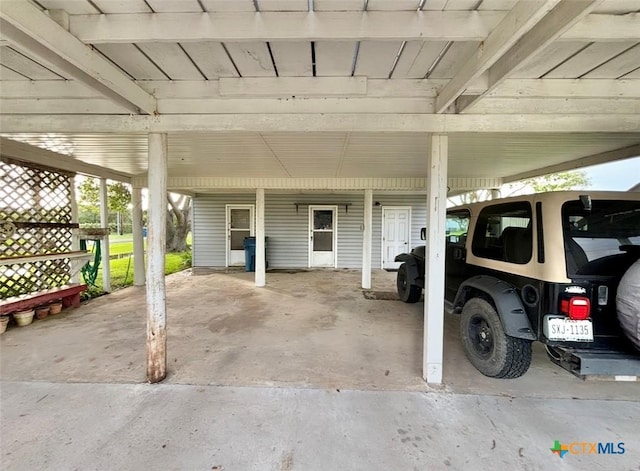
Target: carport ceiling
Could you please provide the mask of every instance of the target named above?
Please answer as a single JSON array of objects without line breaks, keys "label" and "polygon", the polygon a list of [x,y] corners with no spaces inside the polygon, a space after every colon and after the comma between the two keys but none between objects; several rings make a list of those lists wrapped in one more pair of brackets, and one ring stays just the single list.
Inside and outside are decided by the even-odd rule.
[{"label": "carport ceiling", "polygon": [[[353,177],[372,178],[395,177],[424,177],[427,173],[425,158],[428,138],[426,134],[414,133],[295,133],[291,132],[271,133],[218,132],[214,133],[169,133],[169,174],[176,177],[200,176],[255,177],[276,178],[287,177],[308,178]],[[640,135],[628,133],[569,134],[491,133],[456,133],[451,136],[449,147],[449,177],[467,177],[472,166],[476,169],[474,175],[480,177],[509,177],[542,168],[571,161],[593,153],[599,154],[635,145],[635,152],[640,153]],[[94,165],[107,167],[124,174],[139,175],[147,172],[147,137],[142,134],[99,135],[95,134],[50,134],[42,136],[33,134],[20,134],[13,138],[58,152]]]},{"label": "carport ceiling", "polygon": [[636,0],[108,0],[3,0],[0,4],[0,130],[3,136],[33,144],[129,175],[146,173],[146,132],[168,132],[171,176],[347,177],[398,177],[425,176],[426,132],[450,133],[450,177],[512,177],[533,172],[634,156],[640,139],[640,2]]}]

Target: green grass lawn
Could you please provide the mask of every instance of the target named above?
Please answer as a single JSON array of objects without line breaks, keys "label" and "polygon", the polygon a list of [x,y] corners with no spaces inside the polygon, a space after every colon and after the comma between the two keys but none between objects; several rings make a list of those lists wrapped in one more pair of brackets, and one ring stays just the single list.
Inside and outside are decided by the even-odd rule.
[{"label": "green grass lawn", "polygon": [[[133,285],[133,278],[134,262],[133,257],[127,257],[110,261],[112,291],[113,290]],[[183,253],[170,253],[166,255],[165,264],[165,274],[168,275],[186,269],[190,267],[190,251]],[[86,298],[99,296],[103,291],[102,284],[102,269],[99,269],[96,281],[97,286],[90,286]]]}]

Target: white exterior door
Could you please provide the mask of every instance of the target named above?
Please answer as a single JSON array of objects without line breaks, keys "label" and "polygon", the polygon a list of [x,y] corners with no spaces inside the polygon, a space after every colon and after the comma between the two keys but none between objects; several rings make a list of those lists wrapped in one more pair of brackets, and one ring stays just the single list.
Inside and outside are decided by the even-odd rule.
[{"label": "white exterior door", "polygon": [[254,236],[254,205],[226,205],[226,212],[227,242],[227,266],[244,266],[245,262],[244,241],[244,237]]},{"label": "white exterior door", "polygon": [[336,240],[337,218],[337,206],[309,206],[309,267],[337,267],[336,260]]},{"label": "white exterior door", "polygon": [[395,257],[399,254],[411,251],[410,248],[411,209],[408,207],[388,207],[382,209],[383,220],[382,225],[383,230],[382,235],[382,268],[387,269],[395,269],[399,267],[400,263],[394,262]]}]

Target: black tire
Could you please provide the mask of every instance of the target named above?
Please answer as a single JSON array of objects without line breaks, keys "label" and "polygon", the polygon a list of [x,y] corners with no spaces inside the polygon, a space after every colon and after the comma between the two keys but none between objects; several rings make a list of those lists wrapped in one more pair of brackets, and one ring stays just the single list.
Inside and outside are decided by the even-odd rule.
[{"label": "black tire", "polygon": [[397,290],[400,300],[406,303],[415,303],[419,301],[422,293],[422,287],[412,284],[410,279],[406,263],[404,263],[398,268],[397,281]]},{"label": "black tire", "polygon": [[476,369],[488,377],[501,378],[516,378],[522,376],[529,368],[532,356],[531,341],[512,337],[506,335],[497,312],[489,302],[480,298],[472,298],[463,307],[460,324],[462,343],[467,357]]}]

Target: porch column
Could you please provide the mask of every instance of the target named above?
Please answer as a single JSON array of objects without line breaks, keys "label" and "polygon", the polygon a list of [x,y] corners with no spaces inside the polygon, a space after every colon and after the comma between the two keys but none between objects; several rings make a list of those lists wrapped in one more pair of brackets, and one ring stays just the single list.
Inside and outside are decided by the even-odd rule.
[{"label": "porch column", "polygon": [[265,245],[265,190],[261,188],[256,190],[256,228],[255,232],[256,236],[255,257],[255,283],[256,287],[263,287],[266,283],[266,268]]},{"label": "porch column", "polygon": [[501,193],[499,188],[495,188],[490,190],[490,199],[493,200],[498,199],[501,197]]},{"label": "porch column", "polygon": [[167,134],[151,133],[148,137],[148,186],[149,194],[148,217],[146,297],[147,303],[147,337],[146,341],[147,357],[147,380],[151,383],[161,382],[166,377],[166,311],[165,268],[167,201]]},{"label": "porch column", "polygon": [[362,266],[362,289],[371,289],[371,268],[372,240],[372,222],[373,200],[373,191],[367,188],[364,192],[364,215],[363,219]]},{"label": "porch column", "polygon": [[435,134],[430,137],[430,146],[428,156],[427,195],[427,206],[425,264],[424,319],[423,378],[429,383],[441,384],[443,372],[444,299],[445,239],[446,200],[447,188],[448,136]]},{"label": "porch column", "polygon": [[[102,266],[103,290],[107,293],[111,291],[110,257],[109,248],[109,237],[108,233],[101,239],[101,250],[102,258],[101,262]],[[100,220],[102,228],[109,228],[108,215],[109,215],[108,206],[108,194],[106,178],[100,178]]]},{"label": "porch column", "polygon": [[137,187],[133,187],[131,196],[132,206],[132,221],[133,243],[134,267],[134,286],[144,286],[145,282],[144,244],[142,218],[142,207],[141,188]]},{"label": "porch column", "polygon": [[[79,215],[75,187],[75,175],[69,177],[70,193],[71,224],[78,224],[79,220]],[[80,263],[72,261],[71,266],[72,271],[70,279],[70,283],[80,283],[80,272],[83,262]],[[72,234],[71,249],[73,251],[80,251],[79,229],[71,229]]]}]

